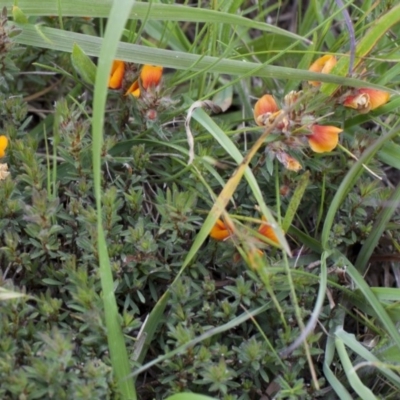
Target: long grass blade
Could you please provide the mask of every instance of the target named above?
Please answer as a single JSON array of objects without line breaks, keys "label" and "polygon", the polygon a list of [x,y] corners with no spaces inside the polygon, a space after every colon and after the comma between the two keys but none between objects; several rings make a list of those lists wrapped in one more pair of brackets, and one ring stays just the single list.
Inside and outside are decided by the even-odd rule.
[{"label": "long grass blade", "polygon": [[98,250],[100,273],[107,330],[107,336],[113,370],[122,398],[136,400],[136,392],[132,379],[127,379],[130,372],[130,366],[123,334],[120,324],[118,310],[114,292],[114,286],[106,239],[102,224],[101,157],[101,152],[103,141],[103,132],[108,80],[117,45],[134,0],[121,0],[113,4],[108,21],[104,39],[99,52],[99,58],[94,93],[92,126],[93,142],[92,148],[93,154],[93,167],[94,189],[96,201],[97,215]]}]

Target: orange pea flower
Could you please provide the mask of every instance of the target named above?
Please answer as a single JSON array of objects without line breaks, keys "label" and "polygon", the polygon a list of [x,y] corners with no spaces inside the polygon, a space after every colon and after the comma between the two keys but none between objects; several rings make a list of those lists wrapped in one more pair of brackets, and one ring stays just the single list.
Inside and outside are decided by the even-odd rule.
[{"label": "orange pea flower", "polygon": [[372,89],[365,88],[361,88],[356,90],[353,94],[346,97],[343,103],[344,106],[358,110],[361,113],[366,113],[379,107],[385,104],[389,101],[390,97],[390,93],[383,91]]},{"label": "orange pea flower", "polygon": [[214,239],[220,241],[222,241],[228,238],[232,235],[234,231],[234,227],[231,225],[227,224],[219,218],[216,223],[212,229],[210,233],[210,236]]},{"label": "orange pea flower", "polygon": [[262,216],[262,221],[263,221],[258,230],[258,234],[259,233],[267,238],[273,242],[277,244],[279,244],[279,241],[272,227],[267,221],[265,217],[266,216]]},{"label": "orange pea flower", "polygon": [[274,119],[280,112],[280,110],[273,96],[268,94],[266,94],[257,101],[254,108],[254,118],[257,125],[262,126],[266,125],[268,123],[272,123]]},{"label": "orange pea flower", "polygon": [[0,158],[4,157],[5,155],[5,149],[7,148],[8,144],[8,140],[6,136],[2,135],[0,135]]},{"label": "orange pea flower", "polygon": [[[332,55],[326,55],[319,58],[309,67],[309,71],[328,74],[333,68],[336,64],[337,62],[336,58]],[[320,86],[321,82],[315,81],[309,81],[309,84],[313,86]]]},{"label": "orange pea flower", "polygon": [[314,152],[319,153],[329,152],[333,150],[337,146],[338,142],[338,136],[343,130],[339,128],[332,126],[327,126],[313,125],[311,129],[312,134],[307,136],[308,141],[311,148]]},{"label": "orange pea flower", "polygon": [[108,87],[112,89],[118,89],[122,86],[122,82],[124,77],[125,71],[125,64],[124,62],[119,60],[115,60],[113,63],[110,76],[109,79]]},{"label": "orange pea flower", "polygon": [[300,163],[294,158],[285,152],[281,151],[276,154],[277,159],[284,165],[286,169],[297,172],[302,169],[302,167]]},{"label": "orange pea flower", "polygon": [[[159,85],[161,80],[163,71],[163,67],[161,66],[148,65],[144,65],[140,73],[139,79],[140,79],[141,87],[146,90],[146,91]],[[135,80],[124,95],[132,94],[136,98],[140,97],[141,92],[140,89],[139,81]]]},{"label": "orange pea flower", "polygon": [[133,95],[134,97],[139,98],[140,96],[140,92],[139,81],[137,80],[136,79],[128,89],[125,94],[126,97],[129,94]]}]

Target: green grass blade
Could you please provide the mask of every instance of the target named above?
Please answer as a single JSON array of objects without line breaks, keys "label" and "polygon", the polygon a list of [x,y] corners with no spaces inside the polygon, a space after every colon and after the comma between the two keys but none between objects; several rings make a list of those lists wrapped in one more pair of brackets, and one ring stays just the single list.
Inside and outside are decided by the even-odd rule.
[{"label": "green grass blade", "polygon": [[399,158],[400,150],[400,145],[397,144],[393,142],[389,142],[391,143],[386,143],[378,153],[377,155],[378,159],[386,164],[399,170],[400,170],[400,156]]},{"label": "green grass blade", "polygon": [[138,352],[138,356],[136,357],[136,361],[140,364],[142,364],[147,353],[149,347],[153,338],[158,325],[163,318],[163,314],[169,298],[170,290],[167,290],[158,301],[151,311],[140,335],[137,339],[138,342],[140,342],[141,337],[144,337],[144,343],[142,347]]},{"label": "green grass blade", "polygon": [[136,400],[136,392],[132,379],[126,379],[130,372],[130,366],[124,338],[120,324],[118,309],[114,293],[114,285],[106,240],[102,225],[101,182],[101,152],[103,141],[103,133],[105,110],[108,87],[108,81],[112,63],[115,55],[116,49],[130,10],[133,5],[133,0],[121,0],[113,5],[108,21],[104,39],[99,52],[99,58],[94,93],[92,126],[93,142],[93,167],[94,189],[96,201],[99,262],[102,289],[108,342],[113,370],[122,398]]},{"label": "green grass blade", "polygon": [[344,344],[348,347],[355,353],[362,357],[365,360],[376,364],[376,368],[378,368],[382,374],[386,376],[390,381],[400,389],[400,376],[395,373],[389,369],[382,366],[382,362],[357,340],[353,334],[350,334],[344,331],[342,327],[338,327],[334,335],[341,339]]},{"label": "green grass blade", "polygon": [[359,253],[356,261],[355,266],[359,272],[363,274],[368,264],[369,259],[377,246],[386,227],[391,218],[398,208],[400,201],[400,186],[399,184],[392,194],[392,196],[386,201],[384,206],[377,216],[374,224],[368,237],[365,241]]},{"label": "green grass blade", "polygon": [[302,198],[306,189],[308,185],[309,181],[310,172],[306,171],[300,178],[295,190],[291,199],[285,216],[282,223],[282,229],[287,232],[291,224],[299,206]]},{"label": "green grass blade", "polygon": [[[136,2],[129,14],[129,19],[142,19],[169,21],[187,21],[203,23],[227,24],[240,26],[278,34],[295,40],[299,40],[303,42],[308,42],[308,40],[300,36],[293,33],[269,24],[252,20],[238,15],[219,11],[209,10],[204,8],[187,6],[176,4],[162,4],[152,3],[149,11],[149,4],[144,2]],[[91,0],[70,0],[62,3],[61,12],[63,16],[99,17],[104,18],[108,17],[113,1],[111,0],[97,0],[94,2]],[[60,10],[57,4],[54,0],[42,0],[33,2],[29,0],[19,0],[18,4],[21,10],[28,15],[34,15],[38,16],[45,15],[58,15]],[[15,0],[4,0],[1,5],[8,7],[10,12]]]},{"label": "green grass blade", "polygon": [[335,251],[337,258],[341,257],[344,261],[346,266],[346,271],[352,279],[354,283],[365,297],[365,301],[369,303],[376,313],[381,323],[398,347],[400,348],[400,335],[395,325],[389,316],[387,312],[383,306],[377,298],[363,277],[359,272],[350,262],[345,256]]},{"label": "green grass blade", "polygon": [[369,160],[373,157],[384,144],[398,135],[399,127],[395,127],[383,135],[365,151],[359,159],[351,168],[342,181],[331,203],[326,216],[321,237],[322,248],[329,249],[329,237],[333,224],[336,213],[340,205],[351,189],[354,186],[364,170],[362,164],[367,164]]},{"label": "green grass blade", "polygon": [[344,386],[338,379],[333,372],[330,367],[334,359],[335,351],[335,346],[334,331],[336,330],[335,325],[339,327],[343,326],[344,318],[345,314],[343,309],[341,309],[337,312],[336,312],[334,321],[332,321],[332,327],[329,332],[325,348],[325,357],[323,367],[323,371],[326,378],[332,387],[332,388],[341,400],[353,400],[353,398]]},{"label": "green grass blade", "polygon": [[363,384],[356,372],[352,364],[349,356],[342,340],[336,337],[335,341],[335,345],[342,364],[344,370],[348,379],[348,381],[357,394],[363,399],[367,399],[372,400],[377,399],[373,392]]},{"label": "green grass blade", "polygon": [[[116,58],[129,62],[144,64],[157,64],[166,67],[185,70],[201,71],[205,70],[222,74],[241,75],[256,75],[260,77],[304,81],[310,80],[340,84],[355,87],[368,87],[383,90],[388,90],[386,87],[369,83],[362,80],[312,72],[295,68],[259,64],[252,62],[245,62],[209,56],[205,56],[176,51],[152,48],[140,45],[125,43],[119,43]],[[21,29],[21,33],[13,39],[16,43],[67,52],[72,52],[73,45],[77,43],[88,56],[98,57],[103,38],[88,35],[28,24],[15,25]]]}]

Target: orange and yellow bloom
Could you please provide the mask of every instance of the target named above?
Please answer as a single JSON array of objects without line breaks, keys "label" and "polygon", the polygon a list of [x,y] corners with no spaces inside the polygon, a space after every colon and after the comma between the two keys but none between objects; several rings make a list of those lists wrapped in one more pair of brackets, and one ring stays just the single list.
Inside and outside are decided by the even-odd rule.
[{"label": "orange and yellow bloom", "polygon": [[314,152],[319,153],[329,152],[336,148],[338,141],[338,136],[343,130],[334,126],[330,126],[312,125],[311,130],[312,134],[307,136],[308,141],[311,148]]},{"label": "orange and yellow bloom", "polygon": [[226,240],[228,238],[232,235],[234,231],[234,227],[231,225],[227,224],[219,218],[216,223],[212,229],[210,233],[210,236],[214,239],[220,241]]},{"label": "orange and yellow bloom", "polygon": [[108,86],[109,88],[113,89],[117,89],[121,88],[125,72],[125,64],[124,62],[119,60],[115,60],[113,63],[109,79]]},{"label": "orange and yellow bloom", "polygon": [[8,140],[6,136],[2,135],[0,135],[0,158],[4,157],[5,155],[5,149],[7,148],[8,144]]},{"label": "orange and yellow bloom", "polygon": [[[140,73],[139,79],[133,82],[124,95],[132,94],[134,97],[139,98],[141,94],[141,88],[143,88],[146,92],[156,87],[160,84],[162,76],[163,71],[163,67],[161,66],[148,65],[144,65]],[[140,84],[138,83],[140,79]]]},{"label": "orange and yellow bloom", "polygon": [[279,244],[279,241],[272,227],[267,221],[265,217],[266,216],[262,216],[262,221],[263,221],[258,230],[258,233],[264,236],[273,242],[277,244]]},{"label": "orange and yellow bloom", "polygon": [[[141,89],[148,91],[156,87],[160,84],[162,76],[163,70],[163,66],[144,65],[140,72],[139,78],[133,82],[127,90],[126,89],[125,96],[130,94],[137,98],[139,98],[141,94]],[[119,89],[123,86],[126,70],[126,66],[125,62],[116,59],[113,63],[109,79],[108,86],[111,89]]]},{"label": "orange and yellow bloom", "polygon": [[254,118],[257,125],[262,126],[266,125],[269,123],[271,124],[278,113],[279,114],[280,110],[273,96],[268,94],[266,94],[257,101],[254,108]]},{"label": "orange and yellow bloom", "polygon": [[384,91],[372,89],[364,88],[356,89],[352,95],[347,96],[343,102],[343,106],[355,109],[361,113],[366,113],[379,107],[385,104],[389,101],[390,97],[390,93]]},{"label": "orange and yellow bloom", "polygon": [[[309,71],[314,72],[328,74],[333,69],[337,62],[336,58],[332,55],[326,55],[319,58],[309,67]],[[320,86],[321,83],[317,81],[309,81],[309,84],[313,86]]]}]

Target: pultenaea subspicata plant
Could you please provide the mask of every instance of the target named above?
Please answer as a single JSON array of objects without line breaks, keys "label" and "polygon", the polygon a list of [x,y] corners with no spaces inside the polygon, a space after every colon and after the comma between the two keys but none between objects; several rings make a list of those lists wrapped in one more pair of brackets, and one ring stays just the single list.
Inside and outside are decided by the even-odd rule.
[{"label": "pultenaea subspicata plant", "polygon": [[[320,119],[315,115],[315,111],[311,112],[307,111],[308,88],[301,91],[292,91],[285,96],[283,101],[284,105],[281,110],[272,94],[265,94],[254,105],[254,118],[257,125],[268,127],[274,126],[274,132],[284,134],[280,139],[269,144],[266,151],[271,157],[275,158],[284,165],[286,169],[298,172],[302,167],[299,161],[289,153],[298,152],[308,145],[315,153],[325,153],[333,151],[339,143],[339,135],[344,129],[331,125],[323,125],[319,124]],[[366,88],[346,90],[342,89],[334,96],[332,108],[337,104],[354,109],[361,113],[366,113],[387,103],[391,97],[388,92]],[[316,60],[310,67],[309,71],[329,74],[337,63],[336,57],[332,55],[324,55]],[[317,81],[309,81],[310,86],[318,89],[321,83]]]}]

